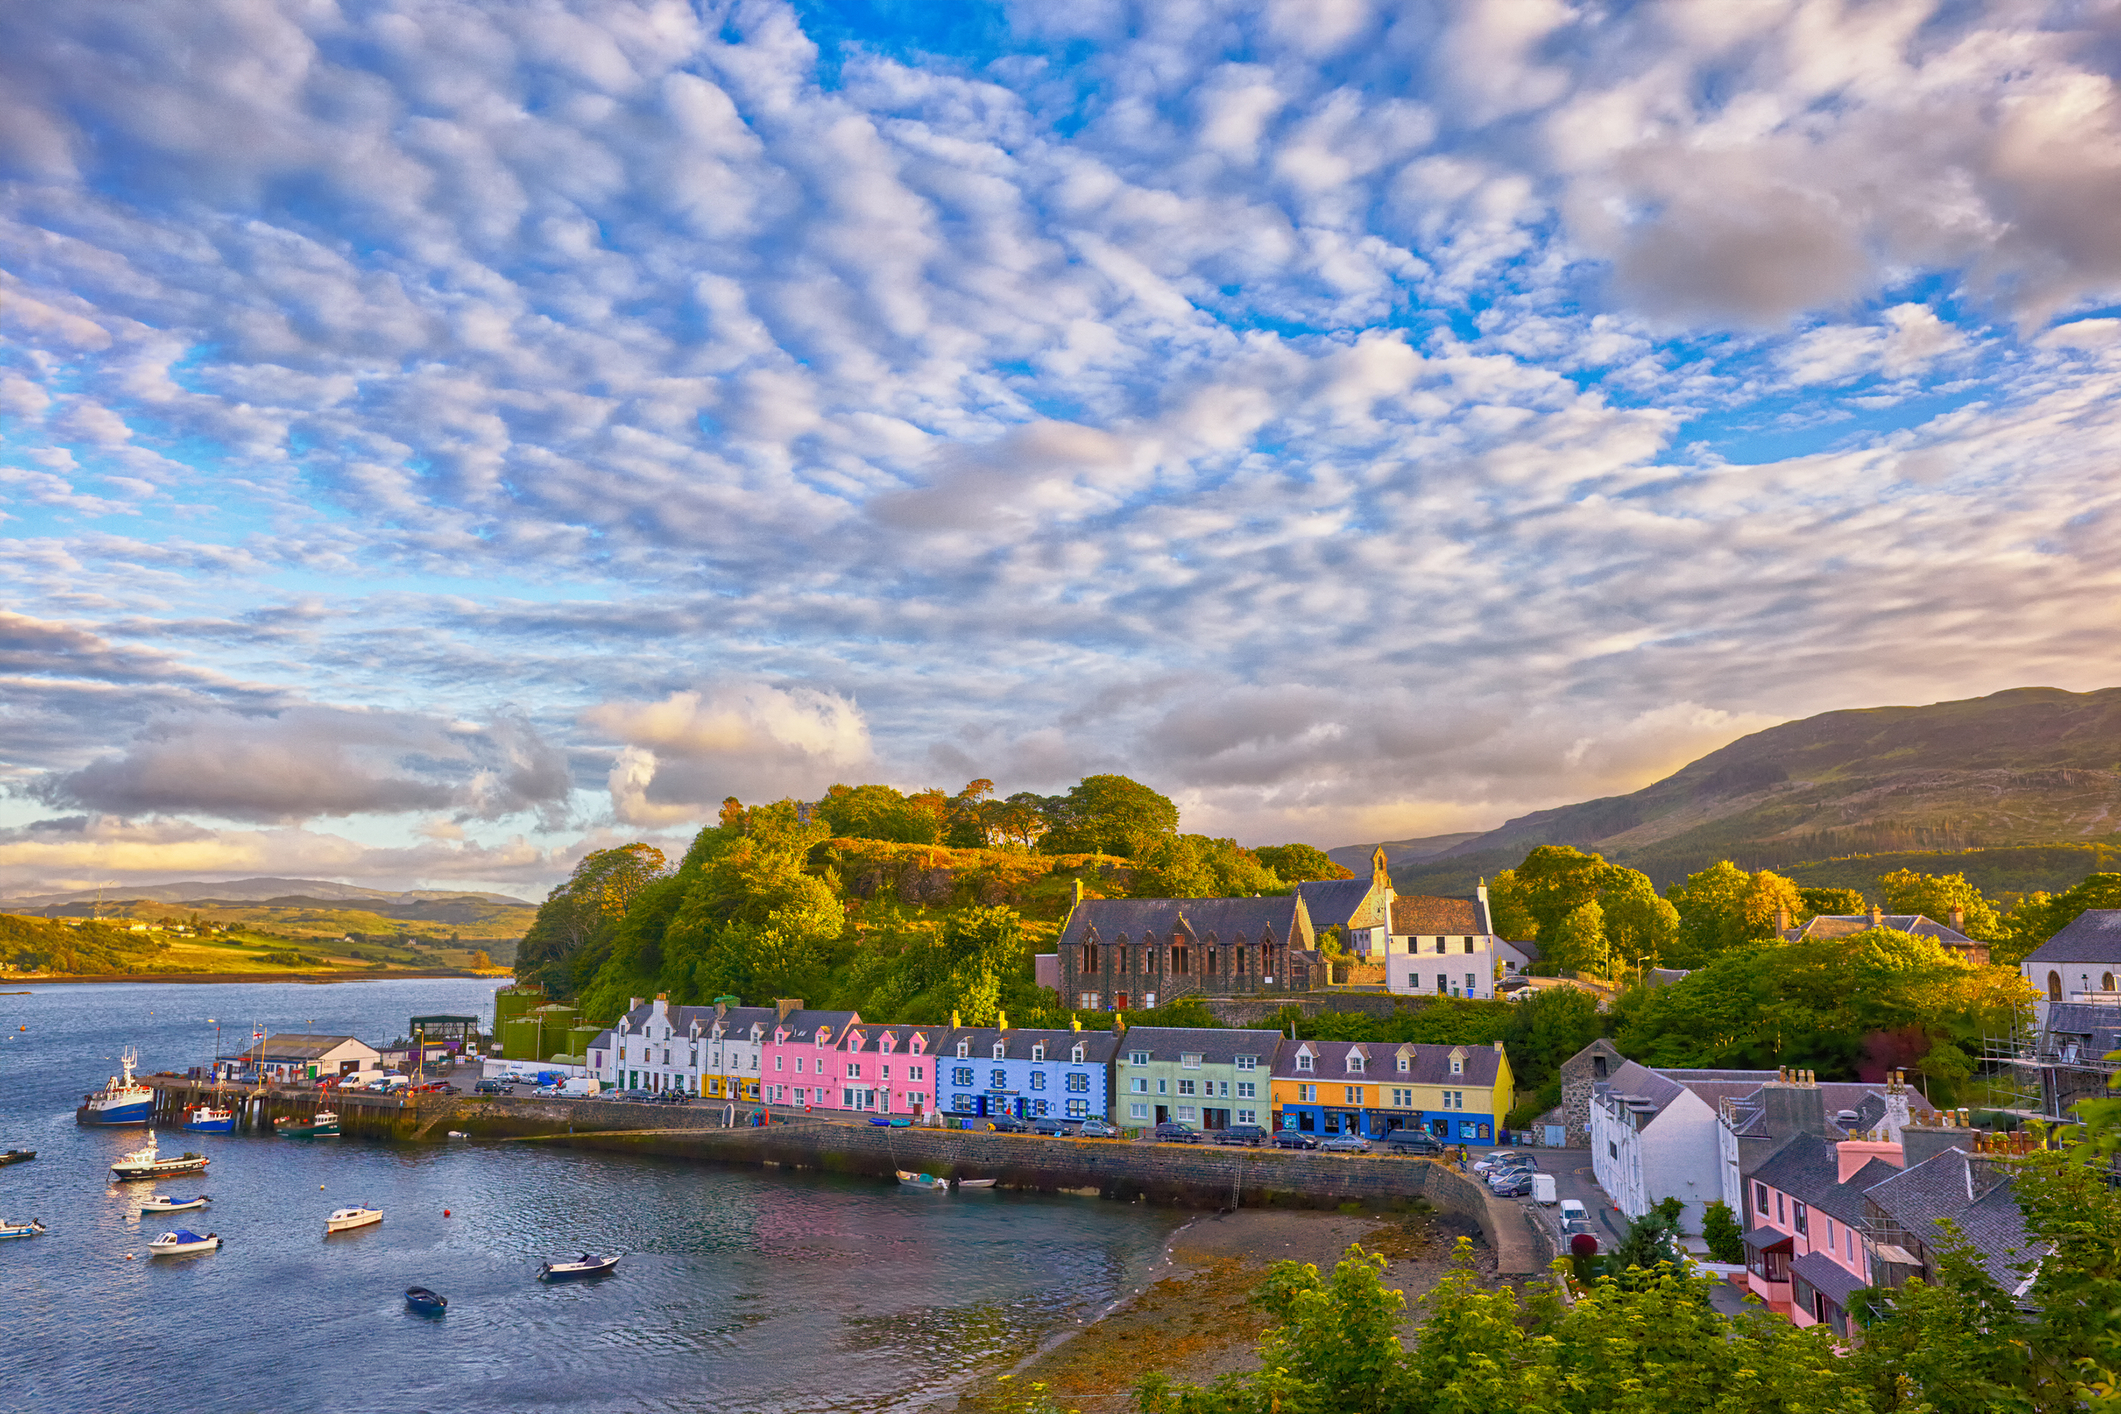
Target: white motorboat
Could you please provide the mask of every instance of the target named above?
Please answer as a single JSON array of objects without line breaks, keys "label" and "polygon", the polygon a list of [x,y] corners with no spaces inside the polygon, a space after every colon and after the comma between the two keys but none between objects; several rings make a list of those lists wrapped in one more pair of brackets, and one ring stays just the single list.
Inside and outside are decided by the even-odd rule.
[{"label": "white motorboat", "polygon": [[47,1230],[40,1220],[33,1219],[29,1220],[10,1219],[0,1222],[0,1239],[11,1238],[25,1238],[43,1234]]},{"label": "white motorboat", "polygon": [[168,1195],[154,1195],[141,1200],[140,1209],[142,1216],[152,1213],[163,1213],[199,1209],[208,1205],[211,1201],[210,1195],[201,1195],[185,1198]]},{"label": "white motorboat", "polygon": [[541,1267],[537,1275],[539,1280],[548,1282],[604,1274],[614,1269],[621,1258],[617,1255],[607,1256],[584,1253],[577,1259],[548,1262]]},{"label": "white motorboat", "polygon": [[363,1206],[356,1206],[336,1210],[326,1219],[326,1235],[353,1230],[380,1223],[384,1215],[381,1210]]},{"label": "white motorboat", "polygon": [[181,1229],[171,1232],[167,1232],[146,1244],[150,1255],[156,1257],[194,1254],[219,1250],[222,1241],[216,1234],[210,1233],[202,1237],[186,1229]]},{"label": "white motorboat", "polygon": [[211,1160],[202,1154],[186,1151],[180,1156],[166,1158],[159,1155],[154,1132],[149,1129],[147,1146],[123,1156],[110,1166],[113,1177],[122,1180],[135,1180],[204,1171]]},{"label": "white motorboat", "polygon": [[907,1171],[897,1171],[897,1176],[901,1186],[920,1191],[946,1193],[950,1190],[948,1180],[923,1173],[915,1173]]}]

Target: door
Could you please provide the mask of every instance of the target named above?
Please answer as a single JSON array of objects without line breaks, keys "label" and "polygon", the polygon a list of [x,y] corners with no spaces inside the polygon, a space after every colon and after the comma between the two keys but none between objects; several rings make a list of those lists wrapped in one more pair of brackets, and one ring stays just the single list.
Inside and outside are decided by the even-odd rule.
[{"label": "door", "polygon": [[1545,1125],[1544,1130],[1544,1142],[1546,1146],[1558,1148],[1563,1147],[1565,1143],[1565,1127],[1558,1125]]},{"label": "door", "polygon": [[1207,1130],[1220,1130],[1228,1128],[1230,1123],[1230,1110],[1219,1108],[1210,1109],[1204,1108],[1202,1112],[1203,1128]]},{"label": "door", "polygon": [[1155,1123],[1160,1124],[1168,1122],[1170,1117],[1170,1112],[1167,1106],[1159,1104],[1154,1107]]}]

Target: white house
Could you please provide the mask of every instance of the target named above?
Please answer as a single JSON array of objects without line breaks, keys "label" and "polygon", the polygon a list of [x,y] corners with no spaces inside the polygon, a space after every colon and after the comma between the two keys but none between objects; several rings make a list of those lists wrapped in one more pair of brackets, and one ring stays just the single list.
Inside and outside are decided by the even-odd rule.
[{"label": "white house", "polygon": [[1596,1181],[1629,1218],[1639,1218],[1667,1197],[1679,1197],[1685,1206],[1682,1224],[1698,1233],[1706,1205],[1722,1197],[1718,1157],[1718,1117],[1716,1107],[1684,1083],[1632,1062],[1624,1062],[1594,1089],[1589,1114],[1591,1155]]},{"label": "white house", "polygon": [[636,997],[630,1010],[589,1045],[587,1070],[591,1077],[619,1089],[676,1090],[710,1099],[757,1100],[762,1042],[779,1015],[775,1008],[734,1006],[724,1003],[713,1006],[672,1006],[663,994],[646,1003]]},{"label": "white house", "polygon": [[2036,1030],[2047,1029],[2049,1004],[2061,1002],[2118,1003],[2121,999],[2116,983],[2121,976],[2121,910],[2087,910],[2025,958],[2020,969],[2036,998]]},{"label": "white house", "polygon": [[1393,993],[1493,998],[1498,970],[1506,963],[1519,963],[1523,955],[1512,948],[1506,955],[1503,940],[1494,934],[1485,884],[1470,898],[1399,894],[1392,901],[1390,935],[1385,956],[1387,990]]},{"label": "white house", "polygon": [[380,1052],[350,1036],[289,1033],[269,1037],[241,1053],[247,1068],[271,1080],[292,1081],[379,1071]]}]

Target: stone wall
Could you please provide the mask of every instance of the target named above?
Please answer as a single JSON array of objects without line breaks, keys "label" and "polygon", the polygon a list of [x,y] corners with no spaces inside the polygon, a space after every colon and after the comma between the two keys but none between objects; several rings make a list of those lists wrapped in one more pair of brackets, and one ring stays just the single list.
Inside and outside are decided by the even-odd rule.
[{"label": "stone wall", "polygon": [[1283,1006],[1295,1006],[1307,1018],[1327,1012],[1365,1014],[1380,1018],[1389,1018],[1401,1010],[1415,1011],[1427,1004],[1423,1000],[1397,997],[1385,992],[1346,992],[1334,991],[1293,994],[1285,997],[1201,997],[1203,1003],[1222,1025],[1234,1028],[1257,1027],[1271,1020]]},{"label": "stone wall", "polygon": [[1590,1142],[1589,1124],[1591,1100],[1596,1085],[1603,1082],[1604,1076],[1599,1075],[1597,1061],[1603,1058],[1605,1074],[1609,1075],[1625,1062],[1625,1057],[1606,1039],[1595,1040],[1563,1063],[1560,1069],[1562,1095],[1561,1110],[1566,1131],[1566,1144],[1571,1147],[1587,1147]]}]

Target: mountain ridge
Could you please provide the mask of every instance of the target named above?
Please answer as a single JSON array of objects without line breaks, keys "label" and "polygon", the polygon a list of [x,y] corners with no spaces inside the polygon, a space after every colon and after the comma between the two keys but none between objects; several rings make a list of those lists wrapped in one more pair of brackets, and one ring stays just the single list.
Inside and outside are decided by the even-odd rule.
[{"label": "mountain ridge", "polygon": [[158,885],[125,885],[0,897],[0,906],[46,907],[95,901],[100,896],[107,902],[142,900],[175,904],[207,900],[254,902],[294,898],[312,901],[368,901],[401,904],[423,901],[471,898],[498,904],[535,907],[531,901],[490,892],[427,890],[391,891],[319,880],[267,877],[222,881],[184,881]]}]

